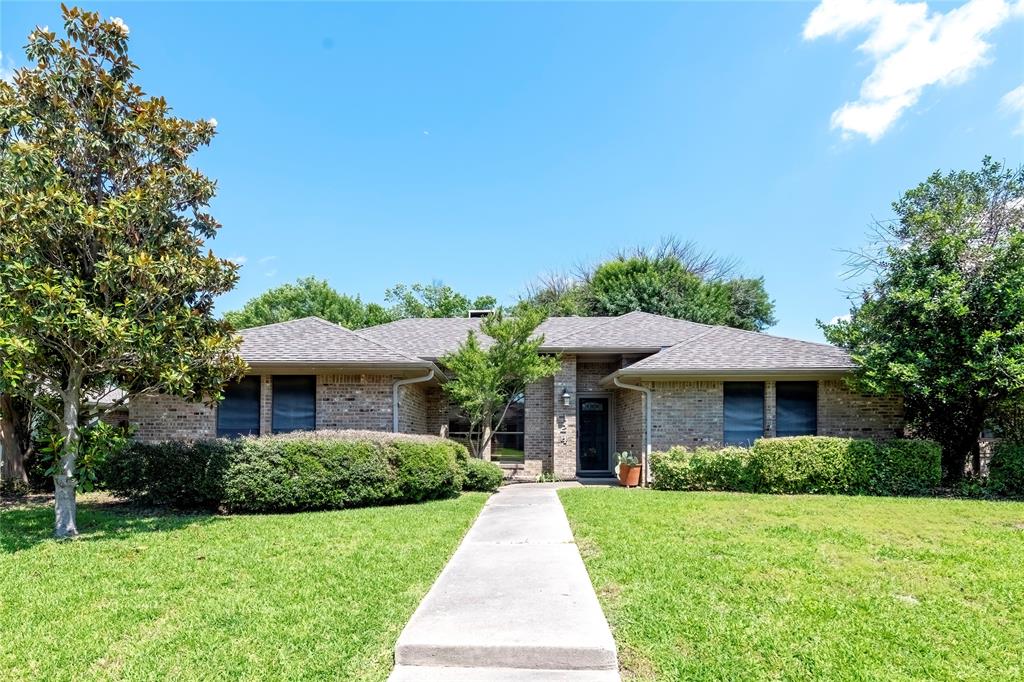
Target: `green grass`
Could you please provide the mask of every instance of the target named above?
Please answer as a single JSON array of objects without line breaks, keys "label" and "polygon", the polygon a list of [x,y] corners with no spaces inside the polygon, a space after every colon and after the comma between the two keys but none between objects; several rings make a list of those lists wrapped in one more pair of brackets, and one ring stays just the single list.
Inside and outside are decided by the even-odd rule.
[{"label": "green grass", "polygon": [[525,450],[510,448],[500,447],[491,452],[491,461],[498,462],[523,462],[525,458]]},{"label": "green grass", "polygon": [[79,540],[61,543],[51,540],[52,509],[39,506],[0,509],[0,679],[354,679],[385,679],[390,669],[394,644],[402,628],[478,513],[487,495],[466,493],[457,499],[405,506],[272,516],[145,515],[98,502],[79,504]]},{"label": "green grass", "polygon": [[663,492],[614,489],[572,489],[559,491],[594,584],[617,639],[625,676],[646,679],[1023,679],[1024,667],[1024,504],[943,499],[788,496]]}]

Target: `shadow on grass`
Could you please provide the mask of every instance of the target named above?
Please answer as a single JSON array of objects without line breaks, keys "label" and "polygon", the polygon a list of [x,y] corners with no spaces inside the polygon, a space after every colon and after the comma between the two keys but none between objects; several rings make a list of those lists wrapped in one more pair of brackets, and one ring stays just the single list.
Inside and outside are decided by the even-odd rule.
[{"label": "shadow on grass", "polygon": [[[217,521],[216,515],[197,513],[193,514],[150,508],[143,508],[112,501],[78,502],[77,524],[80,535],[73,541],[86,542],[121,540],[145,533],[173,531],[190,526],[211,524]],[[11,554],[53,539],[54,515],[52,499],[47,496],[34,496],[17,504],[7,503],[0,507],[0,554]]]}]

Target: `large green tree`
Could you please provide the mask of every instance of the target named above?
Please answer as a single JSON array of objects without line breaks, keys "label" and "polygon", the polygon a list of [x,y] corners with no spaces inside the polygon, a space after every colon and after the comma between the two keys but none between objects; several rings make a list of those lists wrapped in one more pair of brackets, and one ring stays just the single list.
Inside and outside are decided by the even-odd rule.
[{"label": "large green tree", "polygon": [[480,331],[492,340],[489,346],[484,347],[476,333],[470,331],[466,339],[456,351],[441,358],[441,363],[452,378],[442,386],[450,399],[459,406],[470,423],[469,434],[470,447],[475,457],[481,457],[487,450],[495,430],[499,428],[512,404],[526,389],[528,385],[554,374],[560,365],[558,359],[538,352],[545,337],[533,333],[545,317],[542,309],[522,307],[515,316],[507,317],[499,310],[482,320]]},{"label": "large green tree", "polygon": [[355,329],[383,323],[392,320],[390,313],[378,304],[364,304],[358,296],[354,297],[339,293],[324,280],[313,277],[299,278],[293,285],[289,283],[271,289],[251,299],[239,310],[226,313],[224,318],[237,329],[253,327],[312,316],[316,316],[351,329]]},{"label": "large green tree", "polygon": [[633,311],[641,311],[708,324],[724,325],[750,330],[760,331],[774,324],[774,305],[765,289],[763,279],[734,276],[735,262],[721,259],[700,250],[693,243],[667,239],[656,249],[637,249],[619,254],[590,268],[582,268],[575,277],[553,276],[543,281],[531,291],[526,300],[529,304],[543,307],[552,315],[617,316]]},{"label": "large green tree", "polygon": [[55,534],[61,537],[76,535],[76,467],[87,396],[104,394],[111,385],[125,388],[125,399],[157,390],[191,399],[215,400],[224,381],[244,371],[237,352],[238,340],[228,325],[213,316],[214,297],[234,287],[237,268],[203,247],[221,226],[206,211],[216,184],[187,163],[190,155],[213,138],[216,122],[174,117],[163,98],[146,96],[133,80],[137,66],[128,58],[128,27],[119,19],[103,20],[95,13],[63,8],[65,39],[42,27],[30,33],[26,53],[33,67],[16,71],[12,83],[0,83],[0,390],[26,399],[59,426],[55,467]]},{"label": "large green tree", "polygon": [[943,444],[945,472],[950,479],[960,479],[972,454],[977,472],[978,437],[987,420],[1011,413],[1024,402],[1024,169],[1010,169],[986,157],[979,171],[937,172],[893,204],[897,219],[878,224],[873,245],[853,258],[856,266],[872,274],[873,282],[863,289],[851,311],[850,320],[822,325],[828,340],[849,349],[860,367],[855,383],[870,391],[903,393],[914,430]]},{"label": "large green tree", "polygon": [[385,292],[385,300],[392,305],[389,312],[393,319],[421,318],[466,317],[470,310],[489,310],[495,308],[496,300],[493,296],[485,295],[472,300],[467,296],[440,282],[435,282],[426,285],[418,283],[410,285],[398,284]]}]

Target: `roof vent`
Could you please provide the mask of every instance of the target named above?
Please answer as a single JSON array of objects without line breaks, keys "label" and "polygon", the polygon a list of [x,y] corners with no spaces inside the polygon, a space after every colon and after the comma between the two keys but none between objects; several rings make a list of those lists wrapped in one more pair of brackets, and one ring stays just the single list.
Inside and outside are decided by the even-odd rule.
[{"label": "roof vent", "polygon": [[470,318],[483,318],[490,315],[495,311],[492,309],[478,309],[474,310],[469,310],[467,317]]}]

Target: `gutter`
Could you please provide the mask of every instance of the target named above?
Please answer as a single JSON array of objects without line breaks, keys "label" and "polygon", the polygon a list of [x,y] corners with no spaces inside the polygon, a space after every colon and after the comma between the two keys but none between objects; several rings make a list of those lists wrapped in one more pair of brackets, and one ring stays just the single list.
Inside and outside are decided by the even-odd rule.
[{"label": "gutter", "polygon": [[638,391],[643,393],[645,445],[641,463],[642,469],[642,476],[645,486],[650,484],[650,478],[649,461],[652,448],[651,437],[652,409],[651,404],[652,400],[651,398],[652,394],[651,389],[637,385],[623,383],[618,376],[612,376],[614,385],[620,388]]},{"label": "gutter", "polygon": [[392,406],[393,416],[393,433],[399,433],[399,393],[402,386],[429,381],[434,378],[435,373],[433,369],[430,369],[427,374],[422,376],[396,380],[393,385],[393,402]]}]

